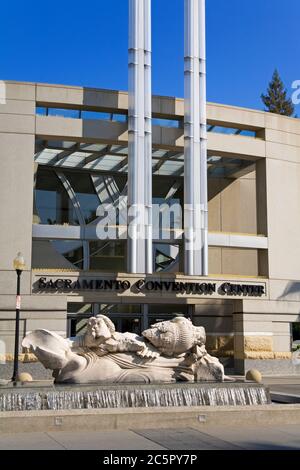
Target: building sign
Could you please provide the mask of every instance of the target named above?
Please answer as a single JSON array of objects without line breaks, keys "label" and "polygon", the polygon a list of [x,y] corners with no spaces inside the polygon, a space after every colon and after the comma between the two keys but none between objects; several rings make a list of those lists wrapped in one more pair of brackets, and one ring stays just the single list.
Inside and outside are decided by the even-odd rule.
[{"label": "building sign", "polygon": [[188,295],[212,296],[216,295],[223,296],[258,297],[262,297],[266,295],[266,288],[265,284],[221,282],[182,282],[171,280],[158,280],[140,279],[136,281],[111,279],[70,279],[60,278],[56,279],[44,277],[40,277],[37,281],[35,285],[38,291],[52,291],[65,292],[88,291],[96,291],[121,293],[130,290],[134,293],[157,293],[161,292]]}]

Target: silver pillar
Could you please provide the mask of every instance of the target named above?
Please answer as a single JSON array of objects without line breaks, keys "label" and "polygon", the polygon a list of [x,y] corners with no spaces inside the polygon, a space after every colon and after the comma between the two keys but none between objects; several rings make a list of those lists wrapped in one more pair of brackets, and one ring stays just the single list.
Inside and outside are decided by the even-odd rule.
[{"label": "silver pillar", "polygon": [[185,190],[185,220],[184,224],[185,232],[185,275],[208,275],[208,226],[207,177],[207,132],[206,125],[207,121],[206,114],[206,43],[205,20],[205,0],[185,0],[185,133],[185,174],[184,178]]},{"label": "silver pillar", "polygon": [[152,111],[151,60],[151,0],[129,0],[129,117],[128,121],[129,141],[128,170],[128,200],[129,216],[128,221],[130,225],[128,233],[128,272],[135,273],[144,273],[151,274],[153,268],[152,245],[152,125],[151,121]]}]

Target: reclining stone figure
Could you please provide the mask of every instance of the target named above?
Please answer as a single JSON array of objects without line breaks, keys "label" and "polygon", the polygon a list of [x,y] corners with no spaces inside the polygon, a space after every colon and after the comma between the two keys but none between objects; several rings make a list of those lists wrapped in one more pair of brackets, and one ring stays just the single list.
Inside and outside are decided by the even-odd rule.
[{"label": "reclining stone figure", "polygon": [[86,333],[81,336],[65,339],[55,333],[45,330],[37,330],[30,333],[25,337],[22,343],[23,347],[34,353],[45,367],[53,370],[53,376],[56,383],[163,383],[182,381],[217,381],[221,382],[225,379],[223,366],[218,359],[209,355],[205,348],[206,335],[203,327],[194,326],[189,319],[182,317],[177,317],[172,320],[160,322],[153,325],[139,336],[132,333],[120,333],[115,331],[114,325],[110,319],[102,314],[89,319]]}]

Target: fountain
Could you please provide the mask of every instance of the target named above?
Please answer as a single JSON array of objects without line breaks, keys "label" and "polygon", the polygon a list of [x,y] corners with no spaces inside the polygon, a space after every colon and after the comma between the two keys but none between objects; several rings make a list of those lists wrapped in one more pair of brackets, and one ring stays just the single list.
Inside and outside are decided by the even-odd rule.
[{"label": "fountain", "polygon": [[110,319],[102,314],[89,319],[86,333],[81,336],[65,339],[54,333],[47,330],[37,330],[27,335],[23,341],[23,347],[34,353],[45,367],[53,370],[54,384],[44,387],[32,384],[1,387],[0,398],[0,411],[61,410],[171,407],[228,406],[246,406],[266,404],[270,403],[269,393],[263,385],[252,383],[238,383],[225,376],[223,366],[218,359],[209,355],[205,348],[206,337],[204,328],[194,326],[190,320],[183,317],[177,317],[170,321],[158,322],[140,336],[130,333],[118,333]]},{"label": "fountain", "polygon": [[141,385],[111,386],[107,385],[95,386],[89,389],[85,386],[73,386],[68,389],[63,386],[57,386],[36,390],[33,386],[21,390],[17,389],[7,388],[0,393],[0,411],[60,410],[121,408],[182,407],[215,406],[250,406],[270,403],[269,395],[266,389],[262,385],[237,383],[226,385],[207,383],[205,384],[179,384],[175,386],[170,384],[142,386]]}]

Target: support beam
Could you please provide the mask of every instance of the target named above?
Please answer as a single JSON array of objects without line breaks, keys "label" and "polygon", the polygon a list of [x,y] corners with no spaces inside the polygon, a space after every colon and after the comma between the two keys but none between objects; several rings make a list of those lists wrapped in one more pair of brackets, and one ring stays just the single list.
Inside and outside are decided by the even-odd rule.
[{"label": "support beam", "polygon": [[205,0],[185,0],[185,118],[184,122],[185,134],[185,172],[184,176],[185,194],[185,275],[208,275],[208,226],[207,177],[207,132],[206,101],[206,83],[205,4]]},{"label": "support beam", "polygon": [[151,274],[153,267],[152,242],[152,122],[151,59],[151,0],[129,0],[129,100],[128,121],[129,143],[128,168],[128,207],[129,211],[128,256],[128,272],[135,273],[144,273]]}]

